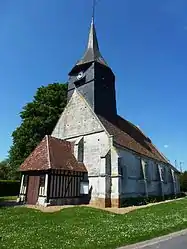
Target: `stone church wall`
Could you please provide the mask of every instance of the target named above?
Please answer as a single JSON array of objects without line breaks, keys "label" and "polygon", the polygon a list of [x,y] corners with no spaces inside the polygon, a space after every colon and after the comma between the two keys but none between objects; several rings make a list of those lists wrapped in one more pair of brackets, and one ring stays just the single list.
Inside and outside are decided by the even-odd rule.
[{"label": "stone church wall", "polygon": [[[157,167],[156,162],[153,160],[143,157],[124,148],[118,148],[112,145],[112,139],[105,131],[99,120],[83,97],[75,90],[70,100],[55,127],[52,136],[74,142],[74,154],[78,159],[78,145],[80,140],[83,139],[84,143],[84,163],[88,170],[89,182],[91,197],[90,201],[95,204],[104,206],[109,205],[110,200],[113,206],[119,206],[119,198],[125,198],[149,195],[150,196],[168,195],[174,192],[174,187],[172,182],[161,182],[160,179],[155,179]],[[142,174],[142,161],[148,166],[148,170],[146,173],[146,183],[143,175]],[[111,159],[107,160],[106,156],[110,151]],[[175,191],[179,188],[176,182]],[[166,166],[161,164],[160,164],[161,169]]]},{"label": "stone church wall", "polygon": [[87,134],[103,131],[103,128],[99,122],[91,109],[82,96],[75,90],[70,100],[61,116],[56,125],[52,133],[52,136],[63,139],[69,138],[73,137],[72,138]]},{"label": "stone church wall", "polygon": [[[98,132],[98,133],[86,135],[84,137],[84,163],[88,171],[89,182],[89,186],[91,193],[91,201],[95,201],[96,199],[101,198],[101,199],[105,198],[105,193],[106,185],[105,183],[106,179],[105,174],[107,169],[106,168],[106,164],[102,162],[102,158],[106,156],[110,148],[109,138],[105,132]],[[74,150],[75,151],[74,155],[76,156],[77,152],[76,154],[77,149],[75,148],[79,145],[76,145],[76,141],[83,137],[76,138],[78,137],[74,138],[67,139],[67,141],[73,142],[75,143]]]},{"label": "stone church wall", "polygon": [[78,143],[82,138],[84,142],[84,163],[88,171],[90,194],[91,192],[91,202],[100,202],[104,205],[106,194],[106,188],[108,179],[105,175],[107,170],[107,166],[105,161],[105,157],[110,149],[110,140],[103,127],[98,119],[82,96],[75,90],[71,98],[52,133],[52,136],[62,139],[66,139],[67,141],[74,142],[74,155],[78,158],[77,151]]},{"label": "stone church wall", "polygon": [[[112,171],[118,176],[119,180],[119,184],[115,183],[112,187],[113,191],[118,188],[120,198],[136,197],[141,196],[146,196],[146,192],[148,196],[161,196],[162,194],[167,195],[174,194],[174,183],[168,180],[165,182],[161,182],[160,177],[157,171],[158,170],[156,162],[154,160],[142,157],[132,152],[125,149],[119,148],[115,148],[112,157]],[[145,180],[142,174],[142,168],[141,159],[147,164],[147,168],[145,173],[146,175],[146,186],[145,184]],[[162,168],[166,168],[165,174],[167,179],[168,177],[170,168],[166,165],[161,163],[158,165]],[[178,181],[176,181],[176,189],[177,185]]]}]

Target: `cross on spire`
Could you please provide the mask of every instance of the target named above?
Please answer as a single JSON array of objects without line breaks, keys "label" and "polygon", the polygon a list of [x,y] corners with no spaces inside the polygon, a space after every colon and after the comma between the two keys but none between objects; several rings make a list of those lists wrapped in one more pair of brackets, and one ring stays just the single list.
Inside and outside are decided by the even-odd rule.
[{"label": "cross on spire", "polygon": [[92,19],[94,23],[95,14],[96,0],[93,0],[92,11]]}]

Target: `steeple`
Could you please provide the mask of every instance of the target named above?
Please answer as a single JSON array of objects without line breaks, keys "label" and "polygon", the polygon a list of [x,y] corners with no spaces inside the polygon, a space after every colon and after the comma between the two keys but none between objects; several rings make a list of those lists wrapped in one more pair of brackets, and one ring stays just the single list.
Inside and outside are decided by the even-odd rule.
[{"label": "steeple", "polygon": [[[77,62],[69,74],[68,87],[68,93],[67,100],[69,101],[75,89],[81,94],[90,106],[95,113],[100,115],[104,117],[108,120],[115,120],[117,113],[116,107],[115,86],[115,76],[110,68],[102,56],[100,52],[97,38],[94,20],[94,8],[93,9],[93,13],[89,35],[87,47],[83,57]],[[96,6],[93,4],[94,7]]]},{"label": "steeple", "polygon": [[90,28],[88,41],[87,48],[84,55],[81,60],[78,61],[76,65],[78,66],[79,65],[86,64],[84,63],[96,62],[100,63],[106,66],[108,66],[106,62],[102,56],[99,49],[98,41],[97,37],[96,32],[94,21],[94,17],[93,15]]}]

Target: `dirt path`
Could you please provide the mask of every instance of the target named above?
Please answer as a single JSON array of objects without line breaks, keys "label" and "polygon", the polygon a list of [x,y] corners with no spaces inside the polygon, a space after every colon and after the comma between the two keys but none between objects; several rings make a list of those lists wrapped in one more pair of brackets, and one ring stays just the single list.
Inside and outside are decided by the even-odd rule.
[{"label": "dirt path", "polygon": [[[155,205],[158,205],[162,203],[166,203],[183,199],[184,198],[179,198],[176,200],[177,199],[172,200],[168,200],[161,202],[155,203],[151,203],[146,205],[138,206],[133,206],[122,208],[100,208],[90,205],[82,205],[80,206],[92,207],[100,209],[114,213],[119,214],[123,214],[128,213],[137,209],[144,208]],[[24,207],[31,208],[33,208],[39,210],[43,212],[56,212],[62,210],[62,209],[72,207],[77,207],[73,205],[61,206],[55,206],[43,207],[35,205],[24,205]]]}]

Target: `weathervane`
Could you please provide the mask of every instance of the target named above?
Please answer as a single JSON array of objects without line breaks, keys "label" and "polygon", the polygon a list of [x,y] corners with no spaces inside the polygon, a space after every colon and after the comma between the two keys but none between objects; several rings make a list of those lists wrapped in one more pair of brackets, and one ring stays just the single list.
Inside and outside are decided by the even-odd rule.
[{"label": "weathervane", "polygon": [[95,15],[95,11],[96,5],[98,1],[99,0],[93,0],[92,4],[93,2],[92,9],[92,19],[94,22]]}]

